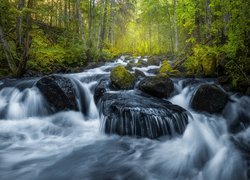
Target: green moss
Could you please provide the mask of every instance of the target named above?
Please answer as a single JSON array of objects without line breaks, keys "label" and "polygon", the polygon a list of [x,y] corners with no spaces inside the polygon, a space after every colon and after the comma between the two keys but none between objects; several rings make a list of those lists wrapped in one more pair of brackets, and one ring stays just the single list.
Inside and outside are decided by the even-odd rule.
[{"label": "green moss", "polygon": [[125,67],[121,66],[118,66],[114,68],[111,72],[110,78],[113,85],[116,87],[120,89],[129,89],[133,88],[134,82],[135,82],[135,78],[133,74],[129,73],[129,71],[127,71]]},{"label": "green moss", "polygon": [[173,69],[169,63],[167,63],[169,62],[165,60],[160,68],[159,72],[161,73],[159,74],[166,74],[172,77],[179,77],[181,76],[181,72],[179,70]]},{"label": "green moss", "polygon": [[162,74],[164,74],[172,72],[173,70],[171,66],[168,62],[169,61],[164,60],[161,67],[160,68],[159,72]]}]

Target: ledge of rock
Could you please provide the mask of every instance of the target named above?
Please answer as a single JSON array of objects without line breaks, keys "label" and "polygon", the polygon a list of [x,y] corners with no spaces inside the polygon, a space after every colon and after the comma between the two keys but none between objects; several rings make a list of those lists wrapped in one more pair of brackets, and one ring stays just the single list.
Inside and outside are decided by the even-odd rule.
[{"label": "ledge of rock", "polygon": [[145,137],[153,139],[162,136],[166,135],[171,136],[177,135],[183,133],[188,123],[188,112],[184,109],[176,105],[171,104],[170,102],[159,99],[145,97],[129,93],[122,93],[105,93],[99,104],[99,108],[101,116],[103,130],[104,130],[106,134],[117,134],[122,136],[126,136]]}]

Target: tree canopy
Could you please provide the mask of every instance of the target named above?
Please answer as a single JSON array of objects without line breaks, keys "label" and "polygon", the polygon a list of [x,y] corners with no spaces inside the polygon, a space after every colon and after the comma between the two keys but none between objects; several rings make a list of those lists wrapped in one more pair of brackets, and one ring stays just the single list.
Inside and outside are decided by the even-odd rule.
[{"label": "tree canopy", "polygon": [[[232,1],[222,0],[101,0],[5,0],[0,2],[0,50],[1,74],[11,73],[18,76],[22,75],[28,69],[44,72],[53,72],[56,67],[72,67],[83,66],[94,61],[111,59],[116,56],[127,53],[133,55],[152,55],[167,54],[173,57],[176,66],[184,65],[188,72],[193,75],[202,74],[208,76],[213,76],[222,73],[228,74],[235,85],[241,79],[249,80],[248,76],[250,67],[249,50],[250,38],[249,34],[250,28],[249,0],[236,0]],[[218,72],[219,67],[224,68]]]}]

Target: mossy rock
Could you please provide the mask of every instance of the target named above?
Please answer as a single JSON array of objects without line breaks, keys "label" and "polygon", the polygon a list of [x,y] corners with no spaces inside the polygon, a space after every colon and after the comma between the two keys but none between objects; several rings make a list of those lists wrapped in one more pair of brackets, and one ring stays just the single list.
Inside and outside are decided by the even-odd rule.
[{"label": "mossy rock", "polygon": [[127,70],[132,71],[134,67],[139,67],[139,68],[143,67],[147,67],[148,66],[147,62],[142,60],[138,60],[138,62],[137,63],[131,62],[128,63],[126,67]]},{"label": "mossy rock", "polygon": [[132,62],[129,62],[126,67],[127,70],[132,71],[133,71],[133,67],[136,67],[136,64]]},{"label": "mossy rock", "polygon": [[110,78],[113,86],[119,89],[124,89],[124,90],[128,89],[132,89],[134,85],[135,81],[135,79],[134,75],[129,72],[125,67],[121,66],[116,66],[111,72]]},{"label": "mossy rock", "polygon": [[179,70],[175,69],[172,68],[168,61],[165,60],[160,68],[159,73],[162,74],[167,74],[172,77],[178,77],[182,76],[182,74]]},{"label": "mossy rock", "polygon": [[166,74],[172,72],[173,70],[171,66],[168,62],[169,61],[164,60],[161,66],[159,71],[161,75],[162,74]]},{"label": "mossy rock", "polygon": [[139,62],[136,63],[136,67],[147,67],[148,65],[149,64],[145,61],[141,59],[137,61]]},{"label": "mossy rock", "polygon": [[184,75],[178,70],[173,70],[169,73],[170,77],[180,77]]}]

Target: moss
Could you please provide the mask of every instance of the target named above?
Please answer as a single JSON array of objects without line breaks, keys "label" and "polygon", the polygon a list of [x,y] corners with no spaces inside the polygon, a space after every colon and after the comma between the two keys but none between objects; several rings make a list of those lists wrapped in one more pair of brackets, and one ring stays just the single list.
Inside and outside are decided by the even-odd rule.
[{"label": "moss", "polygon": [[129,89],[133,88],[134,82],[135,82],[135,78],[134,75],[133,75],[127,71],[125,67],[121,66],[118,66],[114,68],[111,72],[110,78],[113,85],[118,88],[121,89]]},{"label": "moss", "polygon": [[160,71],[158,71],[162,74],[164,74],[172,72],[173,70],[171,66],[168,62],[169,61],[164,60],[161,67],[160,66]]},{"label": "moss", "polygon": [[167,63],[169,62],[165,60],[160,68],[160,71],[159,69],[160,74],[167,74],[172,77],[178,77],[182,76],[182,74],[179,70],[173,69],[169,63]]}]

